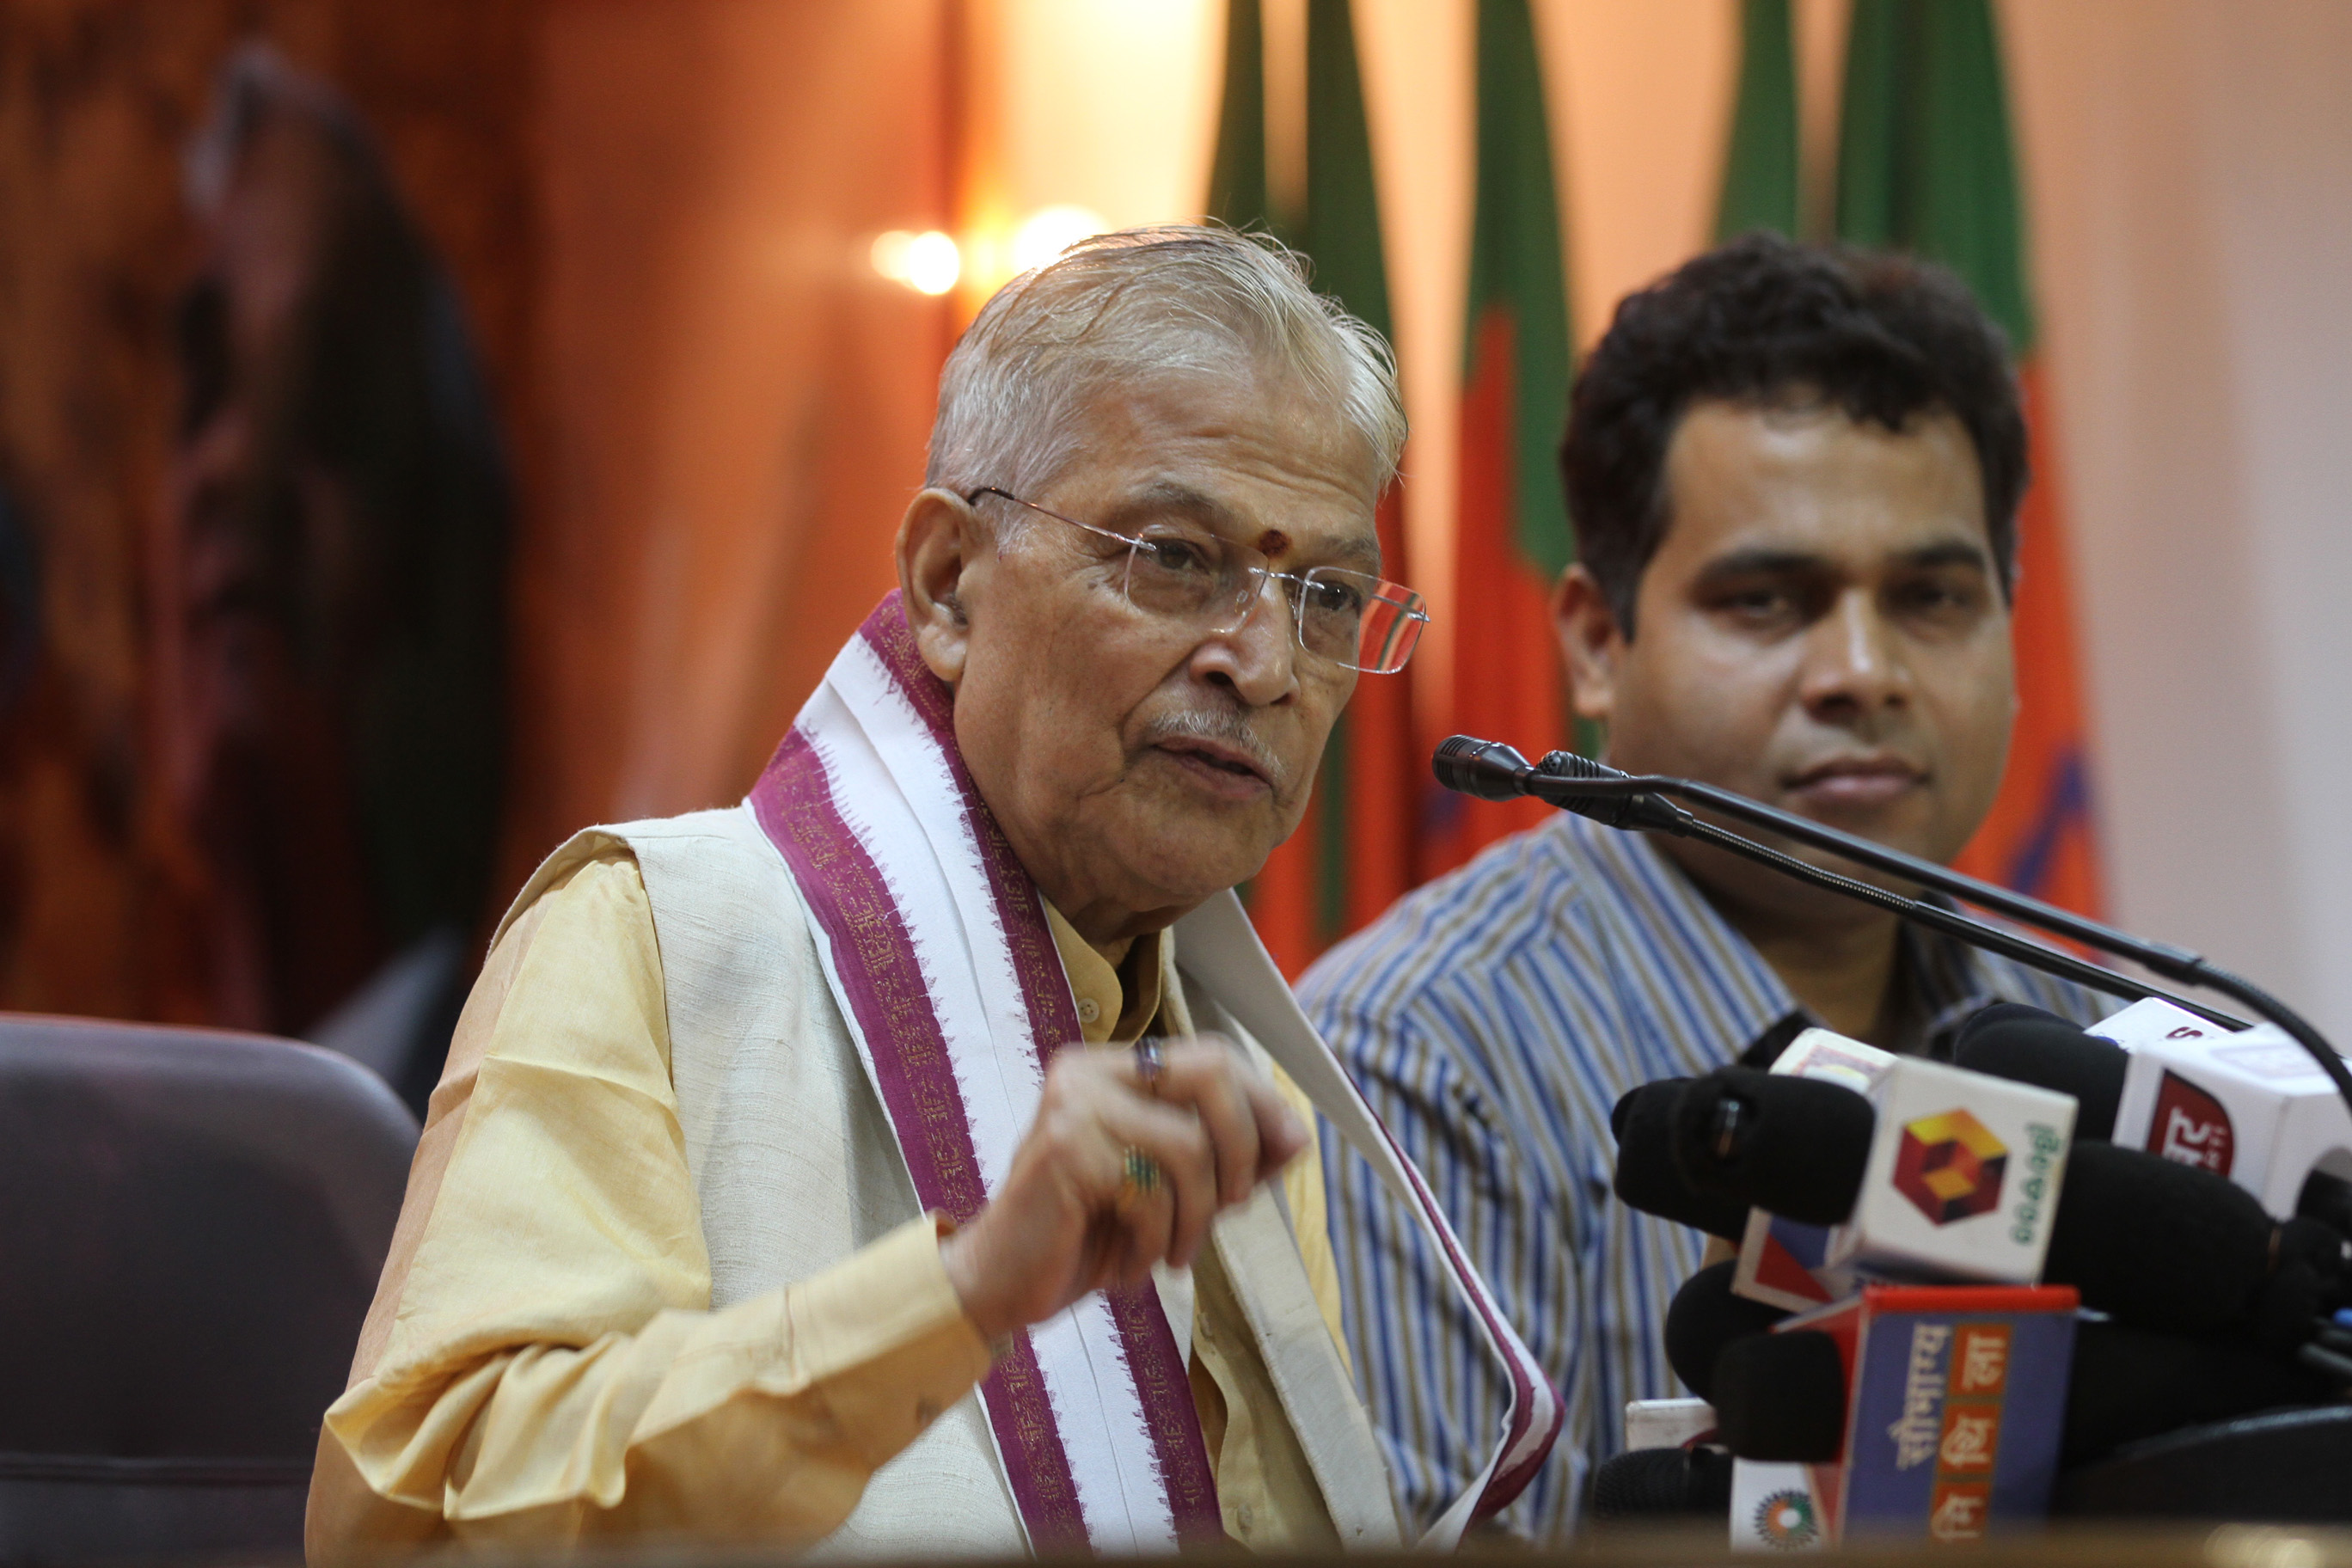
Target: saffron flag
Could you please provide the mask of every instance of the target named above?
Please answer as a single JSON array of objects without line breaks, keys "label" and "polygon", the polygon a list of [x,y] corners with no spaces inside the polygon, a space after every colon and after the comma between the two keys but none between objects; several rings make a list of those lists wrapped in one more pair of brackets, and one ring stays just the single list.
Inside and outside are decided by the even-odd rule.
[{"label": "saffron flag", "polygon": [[[1237,226],[1269,226],[1313,261],[1315,286],[1389,339],[1391,322],[1368,123],[1348,0],[1307,0],[1305,210],[1292,214],[1267,211],[1261,19],[1256,0],[1229,0],[1225,85],[1211,192],[1213,215]],[[1286,973],[1294,976],[1332,942],[1376,917],[1413,884],[1417,808],[1428,767],[1417,748],[1408,674],[1362,675],[1328,744],[1306,819],[1245,890],[1254,924]],[[1385,576],[1409,584],[1401,484],[1384,496],[1377,514]]]},{"label": "saffron flag", "polygon": [[2022,216],[1996,20],[1989,0],[1855,0],[1847,47],[1837,176],[1837,230],[1850,244],[1906,248],[1954,268],[2008,334],[2019,365],[2032,438],[2032,481],[2021,509],[2019,573],[2012,618],[2020,705],[2006,775],[1991,813],[1958,863],[1962,870],[2087,914],[2098,911],[2099,887],[2071,593],[2049,405],[2038,365]]},{"label": "saffron flag", "polygon": [[[1475,202],[1467,305],[1457,514],[1453,728],[1507,742],[1532,757],[1572,742],[1562,658],[1549,609],[1551,588],[1572,558],[1573,543],[1555,459],[1565,420],[1571,365],[1560,226],[1542,82],[1528,0],[1478,0],[1476,26]],[[1424,875],[1450,868],[1495,839],[1543,820],[1549,809],[1534,801],[1479,802],[1428,789]]]}]

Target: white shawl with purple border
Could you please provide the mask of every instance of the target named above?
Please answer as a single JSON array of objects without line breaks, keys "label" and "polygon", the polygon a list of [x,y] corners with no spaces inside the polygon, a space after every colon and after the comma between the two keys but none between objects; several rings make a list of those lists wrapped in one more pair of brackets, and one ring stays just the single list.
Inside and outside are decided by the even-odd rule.
[{"label": "white shawl with purple border", "polygon": [[[950,690],[923,666],[894,592],[845,647],[758,782],[747,804],[797,883],[835,997],[892,1126],[919,1202],[965,1220],[1001,1183],[1036,1110],[1049,1054],[1081,1037],[1073,997],[1036,891],[973,787],[952,737]],[[1218,1505],[1185,1366],[1155,1290],[1097,1292],[1013,1341],[982,1386],[982,1400],[1007,1479],[1034,1549],[1137,1552],[1223,1538]],[[1449,1546],[1469,1522],[1507,1504],[1537,1469],[1561,1423],[1558,1398],[1466,1260],[1435,1202],[1307,1021],[1230,892],[1179,922],[1175,939],[1186,973],[1286,1070],[1420,1221],[1509,1373],[1515,1399],[1491,1459],[1425,1543]]]}]

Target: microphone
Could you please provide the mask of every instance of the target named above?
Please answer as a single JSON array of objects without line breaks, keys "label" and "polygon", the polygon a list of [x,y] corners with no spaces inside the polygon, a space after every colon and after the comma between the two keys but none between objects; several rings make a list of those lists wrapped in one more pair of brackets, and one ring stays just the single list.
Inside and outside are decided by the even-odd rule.
[{"label": "microphone", "polygon": [[1717,1358],[1728,1343],[1763,1333],[1789,1317],[1788,1312],[1734,1293],[1731,1287],[1736,1264],[1728,1260],[1697,1270],[1673,1296],[1664,1328],[1664,1349],[1675,1375],[1699,1397],[1713,1403]]},{"label": "microphone", "polygon": [[[2060,1464],[2068,1468],[2102,1458],[2123,1445],[2192,1425],[2331,1400],[2338,1391],[2329,1379],[2239,1339],[2164,1332],[2121,1322],[2078,1322],[2065,1401]],[[1760,1331],[1717,1318],[1726,1337],[1713,1345],[1687,1340],[1685,1354],[1715,1357],[1708,1379],[1720,1442],[1740,1459],[1827,1464],[1840,1458],[1850,1412],[1847,1372],[1830,1334],[1811,1330]],[[1696,1275],[1685,1289],[1713,1295]]]},{"label": "microphone", "polygon": [[2273,1215],[2316,1217],[2352,1236],[2352,1119],[2330,1087],[2281,1032],[2265,1026],[2231,1034],[2161,1002],[2141,1002],[2084,1032],[2036,1009],[2011,1004],[1985,1009],[1966,1022],[1956,1040],[1955,1061],[1979,1070],[2075,1094],[2090,1124],[2093,1104],[2113,1108],[2097,1131],[2079,1122],[2077,1137],[2103,1137],[2224,1175],[2255,1196]]},{"label": "microphone", "polygon": [[1673,1079],[1643,1086],[1622,1096],[1612,1112],[1612,1128],[1621,1148],[1612,1185],[1617,1196],[1633,1208],[1681,1223],[1707,1234],[1736,1241],[1744,1234],[1749,1210],[1748,1203],[1733,1198],[1709,1196],[1695,1191],[1675,1158],[1674,1120],[1686,1079]]},{"label": "microphone", "polygon": [[1814,1224],[1834,1225],[1846,1216],[1861,1179],[1875,1120],[1866,1100],[1835,1084],[1730,1067],[1700,1079],[1665,1079],[1629,1091],[1612,1111],[1612,1126],[1621,1146],[1614,1191],[1630,1205],[1735,1241],[1744,1235],[1751,1205]]},{"label": "microphone", "polygon": [[2263,1345],[2290,1353],[2312,1338],[2315,1319],[2336,1304],[2344,1288],[2346,1241],[2324,1225],[2305,1218],[2276,1222],[2250,1194],[2206,1171],[2115,1144],[2084,1143],[2074,1150],[2065,1194],[2051,1239],[2045,1277],[2078,1287],[2086,1306],[2148,1329],[2188,1333],[2238,1332]]},{"label": "microphone", "polygon": [[[1740,1291],[1781,1307],[1807,1308],[1843,1294],[1854,1272],[2028,1284],[2038,1278],[2063,1167],[2074,1105],[2057,1093],[1881,1051],[1816,1028],[1798,1037],[1769,1073],[1741,1067],[1632,1091],[1612,1114],[1621,1136],[1616,1190],[1632,1205],[1726,1236],[1733,1207],[1745,1205]],[[1814,1233],[1802,1242],[1788,1234],[1791,1222]]]},{"label": "microphone", "polygon": [[1731,1501],[1733,1458],[1720,1448],[1699,1447],[1633,1449],[1615,1455],[1595,1468],[1588,1506],[1589,1516],[1599,1522],[1675,1518],[1704,1518],[1719,1522],[1727,1516]]},{"label": "microphone", "polygon": [[2069,1094],[2078,1102],[2074,1135],[2077,1142],[2111,1140],[2125,1079],[2127,1054],[2112,1041],[2084,1032],[2054,1015],[2020,1003],[1999,1003],[1979,1010],[1963,1024],[1954,1041],[1953,1062],[1958,1068]]},{"label": "microphone", "polygon": [[1877,1118],[1869,1100],[1836,1083],[1732,1066],[1690,1081],[1677,1099],[1671,1125],[1673,1163],[1695,1193],[1744,1203],[1800,1223],[1834,1226],[1850,1217],[1874,1146]]},{"label": "microphone", "polygon": [[[2150,1329],[2189,1333],[2234,1332],[2287,1352],[2312,1339],[2312,1321],[2346,1294],[2347,1242],[2316,1220],[2274,1221],[2251,1195],[2207,1171],[2110,1143],[2083,1142],[2052,1159],[2041,1203],[2056,1210],[2038,1233],[2032,1272],[2010,1278],[2074,1286],[2088,1307]],[[1949,1181],[1938,1188],[1900,1179],[1906,1151],[1922,1152],[1921,1122],[1949,1133],[1938,1116],[1882,1121],[1864,1097],[1833,1084],[1731,1067],[1700,1079],[1643,1086],[1623,1099],[1612,1121],[1622,1129],[1619,1193],[1664,1193],[1654,1211],[1679,1220],[1707,1214],[1720,1226],[1727,1205],[1786,1205],[1828,1225],[1853,1229],[1865,1193],[1882,1208],[1893,1198],[1921,1215],[1916,1230],[1956,1237],[1944,1250],[1966,1265],[1978,1240],[1964,1228],[1987,1216],[1998,1227],[2008,1213],[1998,1201],[1937,1224],[1921,1212],[1920,1191],[1948,1212],[1982,1202]],[[1685,1383],[1708,1398],[1702,1356],[1680,1351],[1674,1313],[1668,1316],[1668,1356]],[[1908,1236],[1885,1228],[1854,1240],[1849,1260],[1895,1257]],[[1753,1272],[1725,1264],[1696,1275],[1728,1300],[1733,1283],[1753,1284]],[[1949,1068],[1906,1061],[1948,1079],[1978,1078]],[[1980,1131],[1982,1097],[1958,1101]],[[1989,1162],[1979,1161],[1974,1182],[1984,1184]],[[1726,1116],[1734,1104],[1764,1108]],[[1915,1247],[1912,1262],[1937,1263]],[[2007,1231],[1997,1244],[2021,1250]],[[1642,1173],[1629,1189],[1628,1168]]]},{"label": "microphone", "polygon": [[[1542,779],[1559,779],[1622,781],[1630,775],[1573,752],[1556,750],[1533,765],[1517,751],[1506,744],[1458,734],[1441,743],[1432,762],[1436,779],[1444,788],[1485,800],[1502,801],[1540,792]],[[1621,829],[1654,828],[1675,832],[1687,813],[1653,795],[1543,795],[1548,803]]]}]

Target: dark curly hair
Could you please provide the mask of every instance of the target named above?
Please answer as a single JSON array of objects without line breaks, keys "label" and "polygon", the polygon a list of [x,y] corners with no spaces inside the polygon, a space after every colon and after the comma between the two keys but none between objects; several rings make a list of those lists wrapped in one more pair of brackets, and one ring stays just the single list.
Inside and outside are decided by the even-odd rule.
[{"label": "dark curly hair", "polygon": [[2028,479],[2026,427],[2003,334],[1954,274],[1911,257],[1811,246],[1757,232],[1705,253],[1624,300],[1577,379],[1559,459],[1579,553],[1630,639],[1639,580],[1662,542],[1668,522],[1664,471],[1668,448],[1685,409],[1698,399],[1760,405],[1816,398],[1895,431],[1921,411],[1948,411],[1967,428],[1980,467],[1988,533],[2004,597],[2013,588],[2017,510]]}]

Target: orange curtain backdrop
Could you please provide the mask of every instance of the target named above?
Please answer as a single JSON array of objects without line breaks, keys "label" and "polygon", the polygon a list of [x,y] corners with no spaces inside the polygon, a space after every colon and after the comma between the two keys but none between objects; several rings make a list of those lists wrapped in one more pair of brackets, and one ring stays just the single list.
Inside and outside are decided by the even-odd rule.
[{"label": "orange curtain backdrop", "polygon": [[541,14],[540,216],[545,257],[537,329],[543,492],[518,553],[517,763],[506,867],[509,888],[564,835],[593,822],[690,809],[738,799],[839,646],[893,581],[889,541],[920,477],[938,374],[952,329],[948,305],[876,277],[866,258],[872,236],[886,229],[947,227],[951,203],[952,8],[940,0],[866,0],[856,5],[752,5],[720,0],[566,0]]}]

